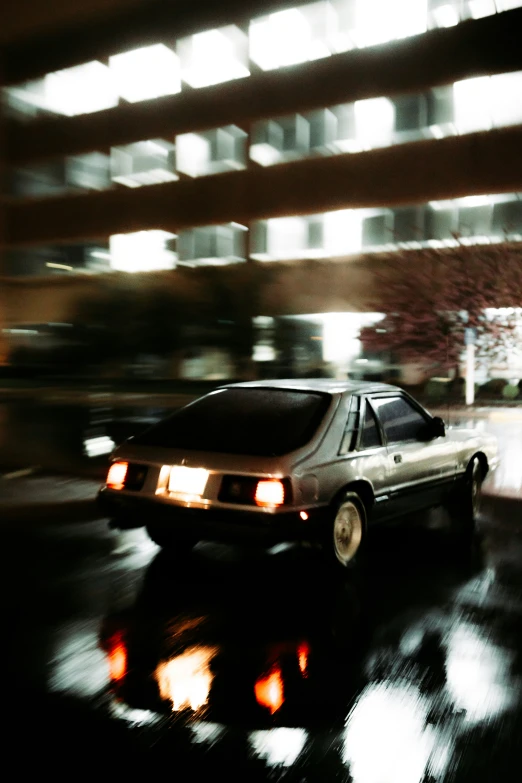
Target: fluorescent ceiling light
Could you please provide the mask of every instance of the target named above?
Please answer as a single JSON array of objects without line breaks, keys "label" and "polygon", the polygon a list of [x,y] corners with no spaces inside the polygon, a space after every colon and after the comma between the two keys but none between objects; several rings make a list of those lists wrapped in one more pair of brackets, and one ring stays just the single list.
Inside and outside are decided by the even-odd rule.
[{"label": "fluorescent ceiling light", "polygon": [[232,36],[221,30],[215,29],[192,36],[188,50],[189,54],[186,59],[182,54],[182,79],[195,88],[199,88],[249,76],[249,70],[237,55],[236,46]]},{"label": "fluorescent ceiling light", "polygon": [[51,111],[68,116],[74,116],[86,113],[90,113],[114,107],[118,104],[118,96],[112,80],[109,68],[98,61],[94,61],[82,65],[52,73],[47,75],[44,80],[45,102]]},{"label": "fluorescent ceiling light", "polygon": [[178,93],[181,88],[180,66],[178,57],[174,51],[163,44],[157,44],[110,57],[109,61],[110,69],[117,91],[121,97],[132,103]]},{"label": "fluorescent ceiling light", "polygon": [[446,28],[457,25],[460,21],[459,16],[455,8],[451,5],[447,4],[434,9],[432,13],[438,27]]}]

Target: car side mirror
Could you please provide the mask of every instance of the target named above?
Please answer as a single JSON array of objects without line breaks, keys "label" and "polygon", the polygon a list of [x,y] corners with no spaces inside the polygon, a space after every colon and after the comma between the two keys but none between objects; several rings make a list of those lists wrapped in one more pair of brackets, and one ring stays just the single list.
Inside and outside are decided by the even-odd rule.
[{"label": "car side mirror", "polygon": [[442,418],[437,416],[438,417],[433,417],[430,428],[430,433],[432,438],[443,437],[445,436],[446,432],[445,422]]}]

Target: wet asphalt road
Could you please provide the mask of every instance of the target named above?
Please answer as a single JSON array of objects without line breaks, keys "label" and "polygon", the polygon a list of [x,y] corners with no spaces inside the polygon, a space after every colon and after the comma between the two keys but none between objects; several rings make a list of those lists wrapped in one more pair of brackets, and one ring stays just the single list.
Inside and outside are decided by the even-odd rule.
[{"label": "wet asphalt road", "polygon": [[293,548],[270,553],[200,545],[187,557],[176,559],[159,552],[140,529],[120,534],[110,531],[105,520],[12,524],[3,526],[4,560],[1,595],[4,633],[4,749],[24,769],[66,772],[75,768],[97,774],[163,772],[185,781],[220,776],[232,780],[353,781],[357,783],[416,783],[431,781],[520,780],[522,595],[522,522],[514,505],[483,517],[481,543],[469,557],[453,552],[445,529],[387,530],[372,535],[367,565],[358,578],[339,578],[324,568],[315,551]]},{"label": "wet asphalt road", "polygon": [[[496,432],[501,440],[502,466],[486,488],[505,497],[487,498],[474,551],[455,552],[442,512],[433,513],[417,528],[373,532],[365,565],[357,576],[341,578],[324,567],[316,551],[294,547],[268,553],[200,544],[190,555],[177,559],[159,552],[141,529],[116,534],[104,520],[71,514],[55,520],[34,515],[2,522],[3,564],[1,571],[0,607],[3,615],[3,759],[12,779],[49,772],[56,775],[139,776],[159,773],[180,780],[204,780],[387,783],[519,781],[521,776],[522,698],[522,424],[504,421],[500,412],[496,419],[472,424]],[[10,484],[11,495],[31,495],[31,480]]]}]

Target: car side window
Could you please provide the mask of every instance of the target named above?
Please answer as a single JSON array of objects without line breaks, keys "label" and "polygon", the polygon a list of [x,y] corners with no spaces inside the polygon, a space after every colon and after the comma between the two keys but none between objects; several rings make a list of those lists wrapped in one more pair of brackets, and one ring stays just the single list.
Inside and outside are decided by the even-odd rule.
[{"label": "car side window", "polygon": [[364,420],[360,440],[360,449],[368,449],[380,446],[382,445],[381,437],[376,417],[371,405],[367,402],[365,406]]},{"label": "car side window", "polygon": [[350,403],[349,413],[340,449],[340,454],[345,454],[354,449],[357,438],[357,434],[359,423],[360,398],[354,394],[351,398]]},{"label": "car side window", "polygon": [[388,443],[395,443],[414,440],[425,440],[427,421],[421,414],[409,401],[402,397],[390,397],[375,400],[373,401],[386,436]]}]

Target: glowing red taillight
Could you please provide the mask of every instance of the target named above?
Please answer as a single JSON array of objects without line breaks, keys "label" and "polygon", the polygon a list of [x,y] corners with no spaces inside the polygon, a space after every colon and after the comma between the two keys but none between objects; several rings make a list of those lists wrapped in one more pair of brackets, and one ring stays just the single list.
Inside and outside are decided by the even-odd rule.
[{"label": "glowing red taillight", "polygon": [[275,479],[258,481],[254,497],[256,505],[263,506],[278,506],[283,504],[285,499],[285,490],[283,482]]},{"label": "glowing red taillight", "polygon": [[123,489],[128,469],[128,462],[114,462],[109,469],[106,481],[107,488],[118,490]]}]

